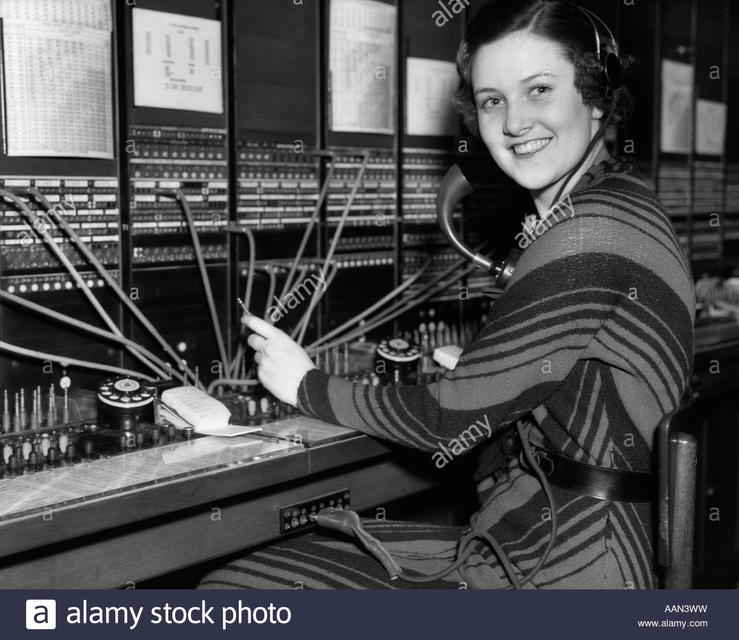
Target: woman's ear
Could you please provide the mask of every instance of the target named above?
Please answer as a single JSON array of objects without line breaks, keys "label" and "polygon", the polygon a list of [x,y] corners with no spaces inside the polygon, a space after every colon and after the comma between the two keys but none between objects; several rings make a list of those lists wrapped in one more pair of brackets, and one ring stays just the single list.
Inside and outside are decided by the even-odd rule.
[{"label": "woman's ear", "polygon": [[600,120],[604,117],[605,113],[603,110],[595,106],[591,106],[591,118],[594,120]]}]

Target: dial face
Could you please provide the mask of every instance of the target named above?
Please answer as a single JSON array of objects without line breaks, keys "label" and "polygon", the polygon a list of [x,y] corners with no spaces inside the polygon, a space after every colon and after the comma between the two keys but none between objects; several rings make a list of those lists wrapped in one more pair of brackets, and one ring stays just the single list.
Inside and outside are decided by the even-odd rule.
[{"label": "dial face", "polygon": [[140,384],[136,381],[132,379],[120,379],[114,383],[114,388],[118,391],[124,393],[129,393],[137,391],[140,389]]},{"label": "dial face", "polygon": [[410,347],[409,343],[403,338],[394,338],[389,341],[389,346],[393,349],[397,351],[404,351]]},{"label": "dial face", "polygon": [[406,362],[412,362],[418,359],[421,353],[417,345],[413,345],[403,338],[397,337],[381,341],[377,348],[377,356],[397,363]]},{"label": "dial face", "polygon": [[105,405],[109,407],[127,408],[137,408],[146,406],[153,402],[154,396],[151,392],[145,389],[137,380],[129,378],[122,378],[115,380],[108,380],[99,388],[98,395],[99,399],[103,401]]}]

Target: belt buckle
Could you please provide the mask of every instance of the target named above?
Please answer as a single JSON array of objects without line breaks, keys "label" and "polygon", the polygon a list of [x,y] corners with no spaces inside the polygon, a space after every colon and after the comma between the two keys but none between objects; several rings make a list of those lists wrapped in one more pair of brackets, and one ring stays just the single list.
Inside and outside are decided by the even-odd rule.
[{"label": "belt buckle", "polygon": [[[534,458],[537,464],[537,465],[546,476],[551,476],[554,471],[554,462],[544,451],[538,451],[534,453]],[[547,464],[543,464],[544,460]]]},{"label": "belt buckle", "polygon": [[[533,458],[540,470],[548,477],[553,474],[555,467],[554,461],[550,458],[545,450],[539,449],[532,449]],[[525,463],[527,462],[524,454],[522,450],[522,454]]]}]

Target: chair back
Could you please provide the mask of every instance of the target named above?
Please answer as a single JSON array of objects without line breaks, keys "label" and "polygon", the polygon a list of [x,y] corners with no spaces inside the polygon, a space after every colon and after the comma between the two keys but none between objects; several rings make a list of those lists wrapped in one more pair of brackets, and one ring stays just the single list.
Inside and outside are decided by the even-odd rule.
[{"label": "chair back", "polygon": [[664,568],[663,585],[666,589],[691,589],[693,578],[693,562],[697,453],[697,443],[694,437],[685,431],[690,415],[690,406],[683,405],[660,422],[657,432],[659,490],[658,503],[658,562]]}]

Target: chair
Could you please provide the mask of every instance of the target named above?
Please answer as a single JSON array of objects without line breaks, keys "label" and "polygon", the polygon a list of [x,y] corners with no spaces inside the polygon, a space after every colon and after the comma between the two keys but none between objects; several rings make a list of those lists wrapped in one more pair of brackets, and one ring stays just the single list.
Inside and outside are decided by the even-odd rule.
[{"label": "chair", "polygon": [[693,573],[694,517],[696,490],[697,440],[684,430],[690,415],[690,404],[681,407],[661,420],[657,430],[658,474],[658,562],[664,568],[663,589],[688,589],[692,587]]}]

